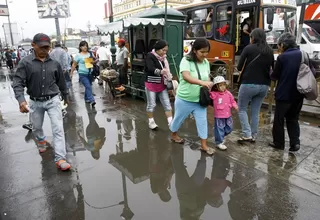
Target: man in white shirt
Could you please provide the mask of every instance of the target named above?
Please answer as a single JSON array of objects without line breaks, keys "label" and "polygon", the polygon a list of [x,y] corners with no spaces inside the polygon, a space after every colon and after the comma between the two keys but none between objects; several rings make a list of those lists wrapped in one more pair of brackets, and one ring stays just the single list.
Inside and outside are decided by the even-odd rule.
[{"label": "man in white shirt", "polygon": [[[109,67],[110,63],[110,57],[109,50],[105,47],[105,43],[103,42],[100,43],[100,47],[97,51],[97,55],[99,60],[100,73],[105,69]],[[98,82],[100,84],[98,85],[103,85],[103,82],[100,78]]]}]

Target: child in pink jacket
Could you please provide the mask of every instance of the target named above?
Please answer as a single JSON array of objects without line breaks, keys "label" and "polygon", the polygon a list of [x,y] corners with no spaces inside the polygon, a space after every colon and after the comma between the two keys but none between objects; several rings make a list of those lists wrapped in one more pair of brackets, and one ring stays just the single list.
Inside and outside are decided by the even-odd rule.
[{"label": "child in pink jacket", "polygon": [[224,137],[231,133],[233,125],[232,114],[232,107],[238,111],[238,106],[232,94],[227,90],[227,86],[226,81],[223,76],[218,76],[214,78],[214,85],[211,93],[210,91],[210,96],[213,101],[215,119],[214,126],[215,142],[217,147],[221,150],[226,150],[227,148],[224,143]]}]

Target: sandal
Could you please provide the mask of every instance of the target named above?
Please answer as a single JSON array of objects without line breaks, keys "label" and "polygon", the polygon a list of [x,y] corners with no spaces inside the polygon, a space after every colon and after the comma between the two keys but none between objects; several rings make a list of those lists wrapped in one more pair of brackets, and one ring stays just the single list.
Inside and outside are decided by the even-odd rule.
[{"label": "sandal", "polygon": [[212,156],[215,152],[215,150],[209,147],[208,148],[207,150],[206,150],[202,148],[200,148],[200,151],[205,153],[209,155],[210,156]]},{"label": "sandal", "polygon": [[185,140],[179,137],[176,139],[171,138],[171,141],[178,144],[184,144],[185,141],[183,141]]},{"label": "sandal", "polygon": [[256,141],[254,139],[250,137],[251,138],[241,137],[240,140],[239,138],[237,142],[241,144],[244,143],[248,142],[249,143],[253,143]]}]

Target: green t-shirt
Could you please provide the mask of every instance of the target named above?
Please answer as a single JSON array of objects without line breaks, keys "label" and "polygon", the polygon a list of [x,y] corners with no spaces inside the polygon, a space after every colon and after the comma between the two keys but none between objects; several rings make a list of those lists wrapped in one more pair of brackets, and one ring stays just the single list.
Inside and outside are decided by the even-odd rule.
[{"label": "green t-shirt", "polygon": [[[195,65],[193,61],[188,61],[185,56],[181,61],[180,65],[180,69],[179,84],[177,91],[177,95],[180,99],[191,102],[199,102],[200,90],[201,86],[193,84],[191,84],[183,79],[182,72],[186,71],[190,72],[190,75],[194,78],[199,78],[198,75]],[[208,60],[206,59],[201,63],[197,63],[200,72],[201,78],[201,80],[206,81],[209,79],[210,70],[210,66]]]}]

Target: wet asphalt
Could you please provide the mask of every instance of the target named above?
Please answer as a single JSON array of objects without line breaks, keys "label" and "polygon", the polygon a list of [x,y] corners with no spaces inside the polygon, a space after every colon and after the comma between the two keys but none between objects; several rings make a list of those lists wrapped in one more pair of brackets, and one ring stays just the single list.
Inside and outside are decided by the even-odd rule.
[{"label": "wet asphalt", "polygon": [[[188,119],[181,130],[181,134],[187,141],[183,146],[171,143],[168,128],[164,114],[160,106],[156,108],[155,119],[160,128],[156,131],[150,131],[147,124],[144,101],[127,98],[113,100],[107,90],[94,84],[97,104],[94,111],[83,100],[84,88],[74,79],[68,114],[64,120],[65,134],[67,143],[68,159],[73,166],[71,172],[62,172],[56,169],[53,159],[53,150],[49,149],[45,154],[39,156],[32,135],[21,127],[28,117],[20,113],[10,85],[10,78],[6,70],[1,70],[0,75],[0,220],[7,220],[110,220],[125,219],[148,220],[199,220],[259,220],[311,220],[320,219],[320,129],[315,125],[320,124],[315,118],[307,118],[311,125],[301,122],[301,151],[289,155],[288,150],[278,151],[267,146],[271,138],[271,127],[265,113],[261,114],[262,123],[259,137],[256,144],[238,145],[236,139],[240,136],[238,120],[235,115],[235,130],[227,139],[228,150],[224,152],[217,152],[212,158],[200,153],[194,120]],[[52,139],[50,123],[46,115],[44,129],[50,143]],[[212,135],[213,118],[209,109],[210,145],[213,146]]]}]

